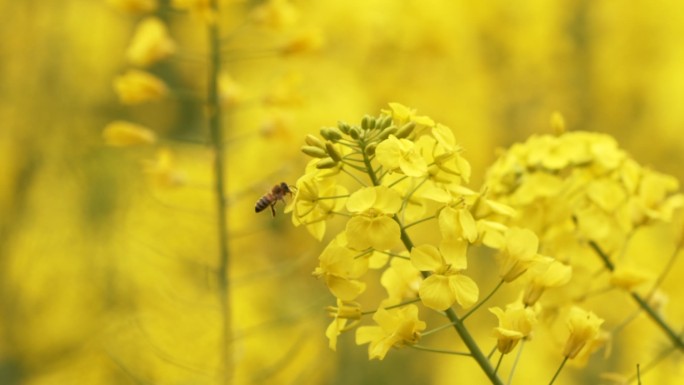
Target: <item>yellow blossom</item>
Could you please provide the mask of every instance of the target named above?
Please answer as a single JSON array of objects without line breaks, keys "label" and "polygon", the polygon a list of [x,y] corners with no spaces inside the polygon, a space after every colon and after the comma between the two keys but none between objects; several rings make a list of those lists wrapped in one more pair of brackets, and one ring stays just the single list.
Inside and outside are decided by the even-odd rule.
[{"label": "yellow blossom", "polygon": [[132,146],[146,144],[151,144],[156,142],[156,136],[154,132],[145,126],[125,121],[115,121],[108,124],[104,129],[102,134],[106,144],[111,146],[122,147]]},{"label": "yellow blossom", "polygon": [[338,184],[333,178],[327,177],[320,173],[314,171],[315,167],[310,162],[309,171],[297,181],[296,185],[297,189],[294,196],[291,204],[286,208],[286,212],[293,212],[292,221],[295,226],[305,225],[307,229],[316,239],[321,240],[325,233],[326,229],[326,225],[325,220],[343,207],[347,193],[346,189]]},{"label": "yellow blossom", "polygon": [[158,0],[106,0],[110,5],[125,12],[134,13],[146,13],[155,11],[158,7]]},{"label": "yellow blossom", "polygon": [[633,290],[636,287],[646,282],[652,278],[651,274],[641,269],[619,265],[611,274],[610,281],[610,285],[629,291]]},{"label": "yellow blossom", "polygon": [[415,147],[414,142],[406,139],[399,139],[390,134],[389,138],[379,143],[375,151],[375,155],[377,160],[382,166],[391,171],[399,171],[408,176],[415,177],[424,176],[427,172],[427,164]]},{"label": "yellow blossom", "polygon": [[[328,327],[325,334],[329,341],[329,346],[331,350],[336,351],[337,342],[337,338],[340,334],[353,328],[358,324],[361,317],[361,308],[359,303],[351,301],[343,301],[337,298],[337,306],[331,306],[326,309],[333,320]],[[351,324],[347,325],[348,320],[352,320]]]},{"label": "yellow blossom", "polygon": [[537,253],[538,245],[538,238],[531,230],[514,227],[507,229],[502,245],[497,245],[500,251],[496,258],[499,265],[499,276],[506,282],[511,282],[523,274],[534,261],[539,258]]},{"label": "yellow blossom", "polygon": [[533,262],[528,271],[529,281],[523,295],[523,303],[527,306],[531,306],[535,304],[547,288],[558,287],[567,284],[570,280],[572,274],[572,270],[571,266],[565,265],[550,257],[542,257]]},{"label": "yellow blossom", "polygon": [[174,41],[169,37],[167,29],[164,23],[159,19],[155,17],[147,17],[139,23],[127,51],[126,56],[131,64],[144,67],[150,65],[171,55],[175,52],[176,47]]},{"label": "yellow blossom", "polygon": [[497,339],[497,348],[502,354],[506,354],[513,350],[519,340],[529,336],[537,322],[536,313],[532,308],[524,306],[520,303],[514,303],[506,306],[505,310],[495,307],[488,310],[496,315],[499,322],[498,326],[494,328],[494,335]]},{"label": "yellow blossom", "polygon": [[147,72],[134,69],[130,69],[124,74],[114,79],[114,88],[118,95],[120,100],[123,104],[132,105],[150,101],[159,100],[168,94],[168,89],[165,83],[157,77]]},{"label": "yellow blossom", "polygon": [[432,119],[426,116],[422,116],[416,115],[416,110],[395,102],[390,102],[392,103],[388,103],[390,110],[384,110],[381,112],[391,115],[396,122],[400,125],[410,121],[414,122],[417,124],[429,127],[433,127],[435,123]]},{"label": "yellow blossom", "polygon": [[377,359],[382,360],[391,348],[398,348],[417,343],[420,337],[420,332],[426,328],[426,323],[418,319],[418,308],[414,305],[408,305],[401,308],[388,310],[381,308],[377,310],[372,319],[379,325],[377,326],[363,326],[358,328],[356,334],[356,344],[359,345],[369,343],[369,359]]},{"label": "yellow blossom", "polygon": [[162,148],[157,151],[155,160],[143,161],[143,170],[157,186],[164,188],[175,187],[182,185],[186,182],[186,176],[175,166],[173,155],[170,149],[166,148]]},{"label": "yellow blossom", "polygon": [[318,29],[308,29],[300,32],[287,41],[281,49],[280,52],[284,55],[292,55],[315,51],[320,49],[324,43],[323,33]]},{"label": "yellow blossom", "polygon": [[383,186],[377,186],[359,189],[348,198],[346,205],[347,209],[355,215],[347,222],[346,233],[349,246],[357,250],[363,250],[371,247],[378,250],[388,249],[396,245],[400,239],[400,227],[391,217],[401,209],[401,198],[398,192]]},{"label": "yellow blossom", "polygon": [[414,247],[411,251],[411,261],[415,268],[421,270],[433,273],[421,283],[419,290],[421,300],[424,305],[436,310],[444,310],[452,306],[455,301],[464,308],[468,308],[476,302],[479,296],[479,289],[476,283],[470,278],[460,273],[467,267],[466,249],[468,244],[463,241],[460,250],[455,247],[451,247],[447,250],[441,250],[429,244]]},{"label": "yellow blossom", "polygon": [[422,279],[420,272],[408,260],[401,258],[392,258],[390,265],[384,272],[381,277],[380,281],[382,285],[386,290],[389,296],[379,304],[384,307],[392,306],[400,303],[405,300],[417,298],[418,292]]},{"label": "yellow blossom", "polygon": [[568,315],[567,323],[570,334],[563,350],[563,356],[571,359],[575,358],[586,345],[591,343],[599,337],[600,326],[604,321],[592,312],[584,310],[578,307],[572,307]]},{"label": "yellow blossom", "polygon": [[319,278],[323,278],[327,286],[334,296],[343,301],[352,301],[365,290],[366,285],[357,279],[365,274],[368,268],[368,260],[365,258],[358,258],[358,252],[345,246],[346,242],[342,234],[334,239],[325,249],[319,257],[319,266],[314,270],[313,275]]}]

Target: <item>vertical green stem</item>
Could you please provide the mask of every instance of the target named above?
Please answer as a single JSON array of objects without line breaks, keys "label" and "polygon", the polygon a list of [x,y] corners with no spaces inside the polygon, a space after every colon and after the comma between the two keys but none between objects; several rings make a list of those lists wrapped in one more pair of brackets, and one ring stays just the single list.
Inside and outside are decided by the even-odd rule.
[{"label": "vertical green stem", "polygon": [[[229,296],[229,262],[227,205],[226,198],[225,156],[219,99],[218,81],[220,72],[220,33],[217,21],[211,21],[208,26],[209,59],[207,107],[208,121],[212,147],[214,151],[214,190],[216,202],[219,255],[217,268],[216,272],[221,315],[221,337],[219,341],[220,363],[220,383],[229,384],[231,379],[232,365],[232,351],[230,347],[232,338],[231,315]],[[210,0],[210,7],[214,13],[218,14],[217,0]]]},{"label": "vertical green stem", "polygon": [[549,383],[549,385],[553,385],[555,381],[559,375],[567,361],[568,361],[568,357],[564,357],[564,358],[559,367],[555,373],[553,377]]}]

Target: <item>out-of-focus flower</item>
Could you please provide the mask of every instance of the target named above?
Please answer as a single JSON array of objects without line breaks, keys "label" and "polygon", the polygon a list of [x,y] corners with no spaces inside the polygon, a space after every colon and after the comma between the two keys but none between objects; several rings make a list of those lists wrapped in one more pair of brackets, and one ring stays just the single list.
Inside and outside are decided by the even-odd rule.
[{"label": "out-of-focus flower", "polygon": [[136,14],[141,13],[147,13],[155,11],[158,7],[158,0],[106,0],[110,5],[125,12],[127,12]]},{"label": "out-of-focus flower", "polygon": [[285,27],[293,25],[298,19],[299,15],[295,6],[288,0],[267,0],[253,10],[251,16],[252,20],[256,23],[274,29],[281,29]]},{"label": "out-of-focus flower", "polygon": [[519,303],[514,303],[506,306],[505,310],[495,307],[488,310],[497,316],[499,322],[498,326],[494,328],[494,335],[497,339],[497,348],[503,354],[509,353],[517,345],[518,341],[529,336],[537,322],[536,313],[531,307],[526,307]]},{"label": "out-of-focus flower", "polygon": [[151,179],[153,183],[162,188],[178,187],[186,183],[186,177],[184,173],[179,170],[175,164],[173,153],[169,148],[162,148],[157,151],[155,160],[143,161],[143,170]]},{"label": "out-of-focus flower", "polygon": [[240,103],[244,98],[242,86],[233,79],[230,75],[224,73],[219,76],[219,95],[220,101],[222,106],[227,107],[232,107]]},{"label": "out-of-focus flower", "polygon": [[346,233],[349,246],[357,250],[363,250],[370,247],[379,250],[389,249],[397,244],[400,239],[400,227],[391,217],[401,209],[401,198],[398,192],[383,186],[378,186],[359,189],[348,198],[346,205],[347,209],[355,215],[347,222]]},{"label": "out-of-focus flower", "polygon": [[422,303],[426,306],[436,310],[444,310],[452,306],[455,301],[464,308],[468,308],[476,302],[479,296],[479,289],[476,283],[470,278],[460,273],[467,267],[466,249],[468,244],[463,240],[461,250],[451,246],[448,250],[441,250],[429,244],[414,247],[411,251],[411,261],[415,268],[421,271],[427,271],[433,273],[420,284],[419,292]]},{"label": "out-of-focus flower", "polygon": [[567,324],[570,331],[570,334],[563,350],[563,356],[571,359],[575,358],[586,345],[591,343],[598,338],[600,327],[604,320],[598,317],[592,312],[584,310],[578,307],[572,307],[568,315]]},{"label": "out-of-focus flower", "polygon": [[[330,316],[333,317],[333,321],[329,324],[325,334],[329,341],[329,346],[331,350],[336,351],[337,338],[341,333],[349,330],[356,326],[361,318],[361,308],[359,303],[351,301],[343,301],[337,298],[337,306],[331,306],[326,308]],[[352,322],[348,326],[347,322],[351,320]]]},{"label": "out-of-focus flower", "polygon": [[426,328],[426,323],[418,319],[418,308],[414,305],[408,305],[401,308],[386,310],[380,307],[374,315],[373,319],[379,326],[363,326],[358,328],[356,334],[356,344],[359,345],[369,343],[369,359],[377,359],[382,360],[391,348],[399,348],[408,345],[416,344],[420,337],[420,332]]},{"label": "out-of-focus flower", "polygon": [[146,67],[171,55],[175,52],[176,46],[174,42],[170,37],[164,23],[159,19],[155,17],[149,17],[142,20],[137,27],[131,42],[127,50],[126,56],[130,63],[137,66]]},{"label": "out-of-focus flower", "polygon": [[125,121],[115,121],[108,124],[103,130],[102,134],[106,144],[110,146],[124,147],[147,144],[152,144],[156,142],[156,134],[150,129],[141,125]]},{"label": "out-of-focus flower", "polygon": [[122,75],[117,77],[113,82],[114,88],[119,97],[120,101],[124,104],[130,105],[142,103],[161,99],[168,94],[168,89],[165,83],[157,77],[147,72],[134,69],[131,69]]},{"label": "out-of-focus flower", "polygon": [[314,270],[313,275],[319,278],[323,278],[327,286],[335,297],[344,301],[352,301],[365,290],[366,285],[357,279],[365,274],[368,269],[368,260],[365,258],[358,258],[358,252],[347,247],[344,233],[332,240],[319,257],[319,266]]},{"label": "out-of-focus flower", "polygon": [[286,55],[292,55],[305,53],[319,50],[324,45],[324,38],[322,32],[318,29],[307,29],[302,31],[301,31],[286,42],[280,50],[281,54]]},{"label": "out-of-focus flower", "polygon": [[216,22],[216,12],[211,6],[210,0],[172,0],[171,5],[175,8],[180,10],[184,10],[190,12],[192,16],[197,18],[209,24]]},{"label": "out-of-focus flower", "polygon": [[611,285],[627,291],[631,291],[636,287],[652,279],[651,274],[640,269],[623,266],[617,266],[615,270],[611,274],[609,282]]}]

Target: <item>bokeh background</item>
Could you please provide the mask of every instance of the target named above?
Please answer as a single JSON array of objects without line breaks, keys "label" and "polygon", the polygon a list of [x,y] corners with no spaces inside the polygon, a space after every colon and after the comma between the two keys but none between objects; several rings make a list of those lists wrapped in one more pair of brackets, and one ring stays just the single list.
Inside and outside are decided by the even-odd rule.
[{"label": "bokeh background", "polygon": [[[307,159],[298,151],[304,136],[341,120],[354,122],[396,101],[452,127],[473,167],[473,187],[479,186],[498,149],[550,129],[549,119],[554,110],[563,113],[568,129],[610,133],[639,162],[683,180],[684,128],[684,6],[678,1],[446,1],[442,0],[284,1],[225,1],[219,19],[225,36],[224,69],[241,88],[240,102],[226,109],[225,125],[228,153],[230,275],[236,384],[274,384],[483,383],[476,367],[465,360],[407,350],[391,352],[384,362],[368,362],[365,347],[355,347],[351,335],[342,336],[337,353],[329,351],[323,332],[328,321],[322,308],[334,302],[322,283],[311,277],[321,245],[300,228],[293,228],[287,215],[253,214],[254,202],[275,183],[296,181]],[[200,19],[167,8],[162,0],[160,15],[179,47],[175,56],[150,68],[170,85],[173,94],[166,100],[140,106],[121,106],[112,88],[112,80],[129,67],[124,54],[141,15],[121,11],[102,0],[0,0],[0,276],[0,384],[216,384],[220,352],[220,316],[213,270],[217,267],[216,217],[211,187],[211,161],[202,101],[206,86],[206,30]],[[107,123],[118,118],[142,123],[159,133],[158,145],[123,149],[106,147],[100,134]],[[173,153],[173,170],[184,184],[170,188],[145,174],[143,165],[157,158],[161,148]],[[599,383],[601,370],[630,372],[634,363],[620,361],[619,348],[605,366],[594,364],[585,378],[579,369],[569,368],[563,383]],[[322,45],[315,50],[285,55],[278,49],[302,32],[320,36]],[[559,360],[530,358],[520,378],[549,380]],[[649,374],[653,383],[684,384],[673,372],[674,361]],[[644,350],[667,346],[657,331],[649,331]],[[664,242],[645,245],[656,259],[673,245]],[[675,317],[684,315],[674,296]]]}]

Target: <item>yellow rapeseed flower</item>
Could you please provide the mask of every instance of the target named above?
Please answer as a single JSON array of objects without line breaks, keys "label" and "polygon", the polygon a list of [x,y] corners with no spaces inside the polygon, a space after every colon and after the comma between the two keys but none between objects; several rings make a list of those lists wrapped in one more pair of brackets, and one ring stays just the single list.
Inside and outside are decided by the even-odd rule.
[{"label": "yellow rapeseed flower", "polygon": [[509,353],[517,345],[518,341],[529,336],[537,322],[536,313],[532,308],[524,306],[520,303],[514,303],[506,306],[505,311],[498,307],[490,308],[489,311],[496,315],[499,322],[498,326],[494,328],[494,335],[497,339],[497,348],[503,354]]},{"label": "yellow rapeseed flower", "polygon": [[599,333],[600,327],[604,320],[595,315],[594,312],[586,311],[578,307],[571,307],[567,321],[570,334],[563,350],[563,356],[571,359],[575,358],[586,345],[591,343],[599,337]]},{"label": "yellow rapeseed flower", "polygon": [[365,290],[366,285],[357,279],[365,274],[368,269],[368,260],[365,258],[357,258],[358,252],[347,247],[343,234],[332,240],[319,257],[319,266],[314,270],[313,275],[319,278],[323,278],[327,286],[334,296],[344,301],[352,301]]},{"label": "yellow rapeseed flower", "polygon": [[390,134],[389,138],[379,143],[375,151],[375,155],[377,160],[382,166],[391,171],[397,171],[412,177],[420,177],[426,175],[427,171],[427,164],[418,151],[413,141],[405,139],[399,139]]},{"label": "yellow rapeseed flower", "polygon": [[346,204],[347,210],[355,215],[347,222],[346,233],[349,246],[357,250],[363,250],[371,247],[377,250],[385,250],[394,246],[400,241],[400,227],[391,217],[401,209],[401,198],[398,192],[384,186],[378,186],[359,189],[349,197]]},{"label": "yellow rapeseed flower", "polygon": [[159,18],[153,17],[147,17],[140,22],[137,27],[126,54],[128,61],[132,64],[137,66],[146,67],[171,55],[175,52],[176,46],[174,42],[168,34],[166,26]]},{"label": "yellow rapeseed flower", "polygon": [[156,134],[150,129],[141,125],[125,121],[115,121],[108,124],[103,130],[102,134],[106,144],[110,146],[120,147],[124,147],[147,144],[152,144],[156,142]]},{"label": "yellow rapeseed flower", "polygon": [[162,80],[148,72],[134,69],[131,69],[122,75],[117,77],[113,82],[114,88],[119,97],[120,101],[124,104],[129,105],[137,104],[161,99],[168,94],[168,89],[166,85]]},{"label": "yellow rapeseed flower", "polygon": [[377,359],[382,360],[391,348],[399,348],[408,345],[416,344],[420,337],[420,332],[426,328],[426,323],[418,319],[418,308],[414,305],[408,305],[401,308],[388,310],[381,308],[374,314],[373,319],[379,326],[363,326],[358,328],[356,334],[356,344],[359,345],[369,343],[369,359]]}]

